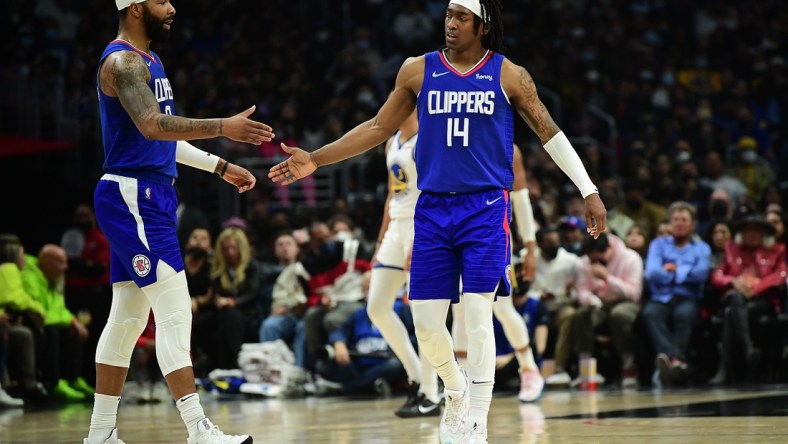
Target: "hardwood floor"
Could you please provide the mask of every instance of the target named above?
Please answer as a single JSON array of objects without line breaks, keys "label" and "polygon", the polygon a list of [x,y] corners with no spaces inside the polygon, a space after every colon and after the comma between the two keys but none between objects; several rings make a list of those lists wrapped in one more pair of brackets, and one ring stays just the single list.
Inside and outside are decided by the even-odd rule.
[{"label": "hardwood floor", "polygon": [[[520,404],[514,396],[496,396],[493,402],[489,422],[489,442],[494,443],[576,443],[593,444],[638,443],[788,443],[788,386],[771,386],[751,389],[653,391],[550,391],[536,404]],[[289,399],[245,398],[239,395],[221,395],[201,394],[206,414],[225,431],[231,433],[252,433],[256,443],[315,443],[338,444],[364,443],[401,444],[438,442],[438,418],[400,419],[392,414],[405,398],[373,399],[321,398]],[[86,435],[91,413],[91,404],[79,404],[54,408],[0,409],[0,443],[79,443]],[[186,434],[177,409],[169,403],[141,405],[123,403],[120,408],[118,422],[121,438],[128,444],[155,443],[185,443]]]}]

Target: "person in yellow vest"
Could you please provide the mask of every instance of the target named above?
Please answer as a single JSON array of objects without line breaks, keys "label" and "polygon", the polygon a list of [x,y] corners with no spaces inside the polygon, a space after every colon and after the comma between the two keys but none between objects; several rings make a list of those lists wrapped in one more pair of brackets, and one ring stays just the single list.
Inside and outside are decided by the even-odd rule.
[{"label": "person in yellow vest", "polygon": [[83,342],[88,338],[88,331],[84,324],[67,309],[63,292],[64,279],[68,264],[68,258],[65,250],[54,244],[47,244],[42,247],[37,257],[25,254],[25,264],[22,270],[22,277],[25,290],[44,308],[44,333],[47,352],[43,354],[42,368],[46,384],[50,387],[54,394],[65,401],[79,401],[87,399],[95,393],[94,388],[89,385],[81,375]]}]

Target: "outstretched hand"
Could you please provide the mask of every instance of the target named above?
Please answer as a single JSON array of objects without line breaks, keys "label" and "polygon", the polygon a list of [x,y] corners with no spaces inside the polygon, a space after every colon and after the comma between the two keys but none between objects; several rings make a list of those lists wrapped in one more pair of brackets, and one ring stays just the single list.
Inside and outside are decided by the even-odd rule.
[{"label": "outstretched hand", "polygon": [[251,189],[256,185],[256,177],[250,172],[244,168],[234,164],[229,163],[223,177],[225,181],[233,185],[238,189],[239,193],[242,193]]},{"label": "outstretched hand", "polygon": [[585,199],[585,215],[587,230],[588,233],[596,239],[600,234],[606,230],[606,209],[598,193],[588,195]]},{"label": "outstretched hand", "polygon": [[222,119],[222,134],[226,137],[239,142],[249,143],[255,145],[260,145],[261,143],[271,141],[275,136],[271,127],[263,123],[248,119],[255,110],[257,106],[253,105],[244,111],[229,118]]},{"label": "outstretched hand", "polygon": [[283,185],[288,185],[296,181],[313,173],[318,168],[309,153],[296,147],[290,147],[282,143],[281,146],[284,151],[292,156],[288,159],[272,167],[269,172],[268,177],[274,182],[282,182]]}]

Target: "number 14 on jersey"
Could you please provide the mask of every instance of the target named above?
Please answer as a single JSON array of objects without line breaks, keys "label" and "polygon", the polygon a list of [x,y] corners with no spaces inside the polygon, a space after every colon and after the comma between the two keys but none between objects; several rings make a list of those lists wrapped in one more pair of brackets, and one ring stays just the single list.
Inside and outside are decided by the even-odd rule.
[{"label": "number 14 on jersey", "polygon": [[455,138],[462,137],[462,147],[468,147],[469,143],[469,118],[447,118],[447,129],[446,142],[448,147],[454,147],[453,142]]}]

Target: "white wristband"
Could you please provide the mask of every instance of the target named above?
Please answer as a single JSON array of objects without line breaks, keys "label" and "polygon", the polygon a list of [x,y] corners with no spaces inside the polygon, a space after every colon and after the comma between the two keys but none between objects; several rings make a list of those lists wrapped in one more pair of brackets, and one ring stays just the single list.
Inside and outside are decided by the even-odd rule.
[{"label": "white wristband", "polygon": [[572,181],[579,190],[583,198],[598,192],[597,188],[591,180],[580,158],[563,132],[560,131],[547,142],[543,146],[553,160]]},{"label": "white wristband", "polygon": [[186,141],[177,141],[176,146],[176,162],[213,173],[220,159],[219,157],[204,151],[192,145]]},{"label": "white wristband", "polygon": [[529,191],[526,187],[522,189],[513,191],[510,193],[513,212],[521,240],[525,243],[535,241],[536,225],[530,200]]}]

